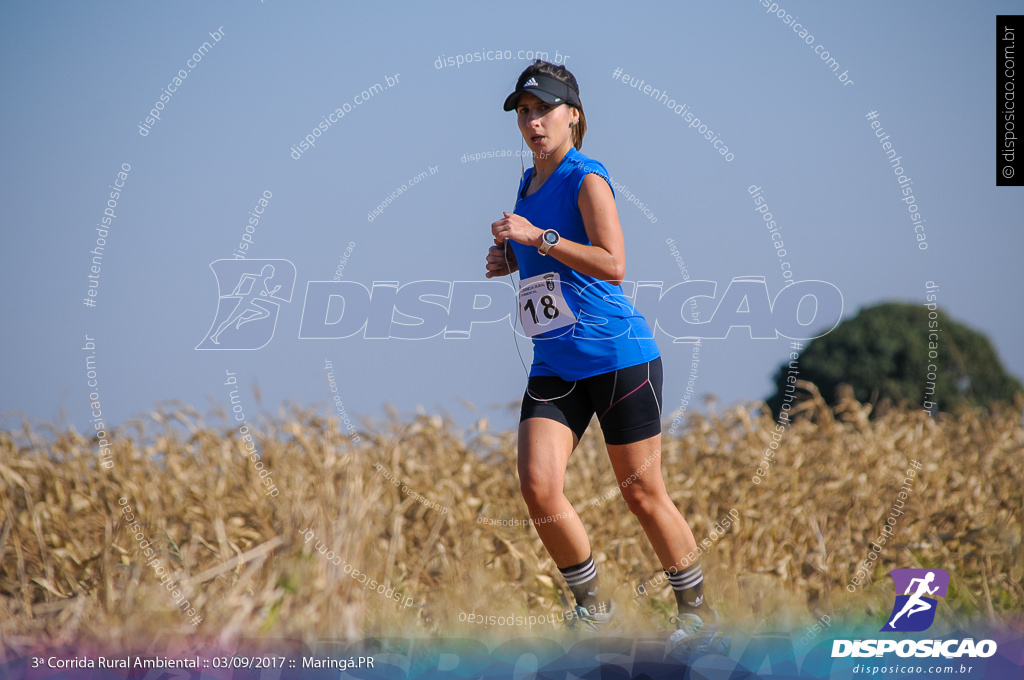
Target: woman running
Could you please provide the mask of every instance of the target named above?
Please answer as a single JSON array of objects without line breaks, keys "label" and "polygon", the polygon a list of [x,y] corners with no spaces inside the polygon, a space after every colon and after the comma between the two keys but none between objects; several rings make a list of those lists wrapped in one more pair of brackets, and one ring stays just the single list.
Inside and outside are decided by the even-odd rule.
[{"label": "woman running", "polygon": [[495,243],[487,254],[487,278],[520,272],[519,313],[524,333],[533,338],[534,358],[522,404],[518,443],[518,471],[522,493],[539,536],[576,599],[575,616],[593,630],[612,621],[615,605],[601,595],[588,534],[563,490],[567,462],[596,412],[601,425],[610,459],[626,503],[639,520],[672,585],[679,611],[672,643],[705,648],[716,638],[716,615],[705,600],[701,566],[686,559],[697,548],[691,530],[667,493],[660,471],[662,362],[649,326],[623,295],[620,284],[625,275],[624,241],[608,173],[602,164],[579,153],[587,127],[576,79],[566,68],[538,60],[522,72],[503,109],[517,112],[519,128],[534,157],[534,165],[521,179],[515,209],[490,225]]}]

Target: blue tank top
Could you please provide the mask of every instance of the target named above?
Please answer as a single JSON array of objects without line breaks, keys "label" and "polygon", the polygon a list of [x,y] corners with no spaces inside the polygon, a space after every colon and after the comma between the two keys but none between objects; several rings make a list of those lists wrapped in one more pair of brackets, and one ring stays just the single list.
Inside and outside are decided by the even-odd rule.
[{"label": "blue tank top", "polygon": [[[575,324],[534,336],[534,360],[530,376],[554,376],[573,381],[652,361],[660,355],[647,322],[624,295],[621,287],[578,272],[549,255],[541,256],[535,247],[511,242],[518,263],[521,280],[551,272],[559,274],[564,299],[577,319]],[[608,173],[602,164],[571,148],[557,169],[536,192],[527,197],[523,195],[533,173],[532,167],[521,180],[514,213],[525,218],[538,228],[556,230],[561,238],[591,246],[578,205],[578,195],[585,175],[594,173],[611,183]]]}]

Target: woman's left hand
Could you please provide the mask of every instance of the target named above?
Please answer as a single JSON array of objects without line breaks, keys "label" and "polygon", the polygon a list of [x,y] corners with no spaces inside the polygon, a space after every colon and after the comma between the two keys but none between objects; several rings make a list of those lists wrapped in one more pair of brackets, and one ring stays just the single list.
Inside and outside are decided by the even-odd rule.
[{"label": "woman's left hand", "polygon": [[508,238],[524,245],[539,246],[543,230],[533,225],[524,217],[514,214],[503,212],[504,217],[492,223],[492,233],[497,243],[501,245]]}]

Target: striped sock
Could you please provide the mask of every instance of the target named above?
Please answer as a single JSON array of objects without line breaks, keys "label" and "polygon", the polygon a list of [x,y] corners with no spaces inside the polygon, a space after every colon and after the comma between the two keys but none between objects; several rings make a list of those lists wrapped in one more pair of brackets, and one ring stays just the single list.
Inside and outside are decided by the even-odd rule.
[{"label": "striped sock", "polygon": [[591,554],[585,561],[577,565],[559,569],[578,604],[592,611],[597,611],[598,578],[595,564]]},{"label": "striped sock", "polygon": [[679,613],[699,613],[710,611],[705,599],[703,590],[703,577],[702,570],[699,564],[695,564],[684,570],[673,573],[665,572],[671,585],[677,601]]}]

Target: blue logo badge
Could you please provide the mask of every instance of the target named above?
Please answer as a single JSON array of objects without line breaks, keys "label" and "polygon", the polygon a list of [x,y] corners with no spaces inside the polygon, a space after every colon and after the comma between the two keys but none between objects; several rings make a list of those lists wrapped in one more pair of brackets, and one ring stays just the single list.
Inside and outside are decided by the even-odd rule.
[{"label": "blue logo badge", "polygon": [[930,627],[934,621],[938,600],[946,596],[949,580],[948,572],[942,569],[927,569],[910,568],[891,570],[890,574],[894,582],[897,595],[893,609],[888,621],[880,631],[892,631],[915,632],[923,631]]}]

